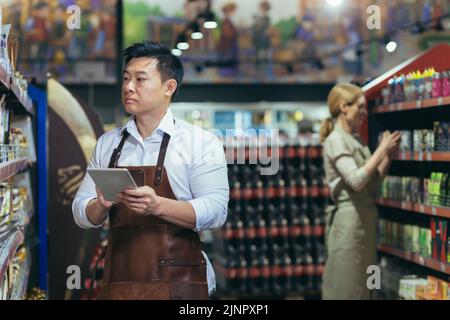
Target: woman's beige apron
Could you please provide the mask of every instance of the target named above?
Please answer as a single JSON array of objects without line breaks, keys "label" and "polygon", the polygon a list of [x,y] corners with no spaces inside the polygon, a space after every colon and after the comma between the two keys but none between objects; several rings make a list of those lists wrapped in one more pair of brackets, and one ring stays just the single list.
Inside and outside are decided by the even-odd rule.
[{"label": "woman's beige apron", "polygon": [[[345,186],[341,186],[349,193],[349,198],[342,201],[337,201],[326,209],[327,220],[326,235],[327,259],[324,272],[322,294],[323,299],[347,299],[371,299],[371,293],[367,285],[368,276],[367,267],[377,264],[377,254],[376,250],[377,238],[377,225],[378,213],[373,201],[373,195],[376,191],[381,180],[377,173],[362,191],[356,192]],[[358,167],[362,167],[371,156],[369,148],[363,145],[350,135],[343,132],[337,127],[338,132],[353,151],[354,159]]]}]

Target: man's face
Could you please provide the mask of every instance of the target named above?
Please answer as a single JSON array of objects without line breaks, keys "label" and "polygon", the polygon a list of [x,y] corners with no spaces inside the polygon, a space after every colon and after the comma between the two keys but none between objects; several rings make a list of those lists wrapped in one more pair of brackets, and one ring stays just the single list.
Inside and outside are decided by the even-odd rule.
[{"label": "man's face", "polygon": [[123,73],[122,96],[122,101],[125,109],[129,114],[137,115],[145,113],[156,109],[167,103],[171,95],[168,89],[168,81],[162,84],[161,75],[157,68],[158,61],[156,59],[145,57],[141,57],[139,58],[134,58],[127,64]]}]

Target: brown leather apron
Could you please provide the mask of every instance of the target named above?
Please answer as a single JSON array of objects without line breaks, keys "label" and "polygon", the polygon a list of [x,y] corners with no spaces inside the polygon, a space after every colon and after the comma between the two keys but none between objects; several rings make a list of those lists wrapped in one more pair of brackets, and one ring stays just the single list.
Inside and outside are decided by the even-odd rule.
[{"label": "brown leather apron", "polygon": [[[135,213],[119,203],[112,207],[109,214],[110,224],[102,290],[99,299],[128,299],[132,300],[143,299],[208,299],[208,289],[206,277],[206,262],[201,250],[201,242],[198,234],[192,230],[183,228],[151,215],[140,215]],[[164,133],[156,166],[127,167],[133,176],[141,177],[141,184],[152,187],[158,196],[177,200],[169,183],[167,173],[163,165],[170,135]],[[124,129],[122,140],[111,156],[109,167],[116,167],[124,143],[129,134]]]}]

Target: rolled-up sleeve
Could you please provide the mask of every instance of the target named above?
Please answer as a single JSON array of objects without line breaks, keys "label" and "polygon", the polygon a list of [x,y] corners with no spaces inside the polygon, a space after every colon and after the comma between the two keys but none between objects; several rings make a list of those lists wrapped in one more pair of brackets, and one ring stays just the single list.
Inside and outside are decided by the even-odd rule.
[{"label": "rolled-up sleeve", "polygon": [[326,154],[334,165],[337,171],[342,178],[346,185],[356,192],[360,192],[367,184],[370,180],[370,176],[367,174],[366,170],[362,167],[358,167],[353,157],[352,151],[342,139],[330,139],[325,141],[324,148]]},{"label": "rolled-up sleeve", "polygon": [[195,231],[220,228],[226,222],[229,197],[229,190],[227,166],[223,145],[215,136],[211,135],[204,142],[200,152],[195,152],[194,156],[194,160],[190,168],[190,188],[192,193],[193,199],[188,201],[193,206],[196,217],[196,224]]},{"label": "rolled-up sleeve", "polygon": [[[86,214],[86,207],[90,200],[97,198],[97,196],[95,188],[95,184],[90,176],[86,173],[78,191],[73,201],[72,206],[72,210],[74,219],[76,224],[83,229],[96,228],[102,227],[103,223],[99,225],[95,225],[90,222]],[[88,165],[88,168],[100,168],[100,157],[101,145],[103,140],[101,136],[95,148]]]}]

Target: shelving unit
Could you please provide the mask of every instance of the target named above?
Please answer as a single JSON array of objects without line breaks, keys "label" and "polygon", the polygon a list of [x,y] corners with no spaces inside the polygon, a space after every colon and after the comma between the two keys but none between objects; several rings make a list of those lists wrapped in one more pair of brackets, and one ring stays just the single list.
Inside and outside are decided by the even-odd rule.
[{"label": "shelving unit", "polygon": [[4,239],[0,240],[2,245],[0,248],[0,279],[3,279],[3,275],[4,276],[9,264],[15,253],[19,245],[23,242],[24,238],[23,232],[20,230],[16,230],[6,235]]},{"label": "shelving unit", "polygon": [[425,100],[411,101],[374,107],[371,112],[374,114],[379,114],[391,112],[398,112],[410,110],[414,110],[428,108],[439,108],[445,106],[444,108],[450,106],[450,97],[438,97],[440,98],[427,99]]},{"label": "shelving unit", "polygon": [[[388,81],[395,76],[432,67],[438,72],[450,69],[450,64],[447,58],[450,53],[450,46],[446,44],[441,44],[413,58],[387,72],[363,88],[370,107],[366,136],[368,137],[369,143],[373,148],[377,145],[378,135],[382,130],[413,130],[433,127],[433,121],[448,121],[450,117],[450,97],[444,97],[404,102],[378,106],[373,105],[376,98],[381,96],[381,90],[388,86]],[[432,219],[448,221],[450,217],[450,208],[418,203],[381,198],[374,201],[379,208],[380,218],[389,221],[393,221],[401,226],[405,224],[414,225],[418,227],[430,226]],[[392,174],[396,176],[413,176],[421,178],[430,178],[429,173],[433,171],[446,172],[446,163],[450,163],[450,152],[400,152],[394,159],[391,169]],[[450,264],[445,261],[441,261],[431,258],[426,258],[415,252],[405,252],[391,245],[380,243],[377,247],[381,257],[395,257],[404,261],[404,265],[413,267],[417,265],[423,267],[419,273],[423,276],[440,274],[440,278],[447,281],[450,274]],[[447,238],[443,244],[447,247]]]},{"label": "shelving unit", "polygon": [[11,296],[11,300],[22,300],[25,298],[26,290],[27,292],[28,279],[31,267],[31,258],[29,255],[21,267],[20,275],[18,278],[17,283],[15,283],[13,291]]},{"label": "shelving unit", "polygon": [[406,260],[424,267],[426,267],[431,269],[445,274],[450,276],[450,264],[435,260],[430,258],[426,258],[419,255],[415,253],[408,252],[404,252],[396,248],[381,244],[377,246],[380,252],[395,256],[402,259]]},{"label": "shelving unit", "polygon": [[[284,141],[274,149],[268,147],[267,154],[272,157],[271,149],[279,159],[279,171],[274,175],[265,176],[259,174],[258,164],[236,164],[234,160],[229,163],[230,198],[228,219],[224,227],[213,232],[213,249],[212,262],[217,275],[218,294],[225,297],[262,299],[267,296],[275,296],[282,300],[291,295],[306,297],[319,297],[325,257],[324,246],[325,223],[324,208],[328,202],[329,190],[324,184],[324,174],[320,148],[313,138],[303,144],[300,136],[296,141]],[[240,151],[243,159],[254,159],[255,147],[251,145]],[[238,155],[228,160],[240,159]],[[231,144],[225,144],[225,149],[230,148]]]},{"label": "shelving unit", "polygon": [[394,208],[413,212],[427,215],[450,219],[450,208],[432,206],[428,205],[409,202],[403,201],[399,201],[388,199],[379,198],[374,202],[378,205],[381,206]]},{"label": "shelving unit", "polygon": [[450,162],[450,152],[400,152],[394,159],[394,160],[399,161],[410,161],[431,162]]},{"label": "shelving unit", "polygon": [[[14,208],[12,199],[9,207],[10,213],[14,212],[14,216],[4,219],[0,228],[0,287],[4,288],[6,279],[13,282],[9,288],[6,296],[2,296],[2,299],[20,300],[24,298],[27,291],[28,280],[32,264],[31,253],[26,237],[27,231],[34,213],[33,193],[31,190],[30,173],[28,169],[36,163],[36,156],[31,118],[34,114],[33,103],[27,91],[23,91],[23,80],[19,80],[0,63],[0,97],[5,95],[6,108],[2,109],[3,113],[8,112],[10,128],[20,129],[28,142],[28,149],[22,149],[17,146],[9,147],[2,158],[0,164],[0,183],[6,182],[16,188],[21,187],[27,189],[28,201],[19,208]],[[8,270],[14,270],[14,277]],[[3,200],[0,204],[4,206]]]}]

